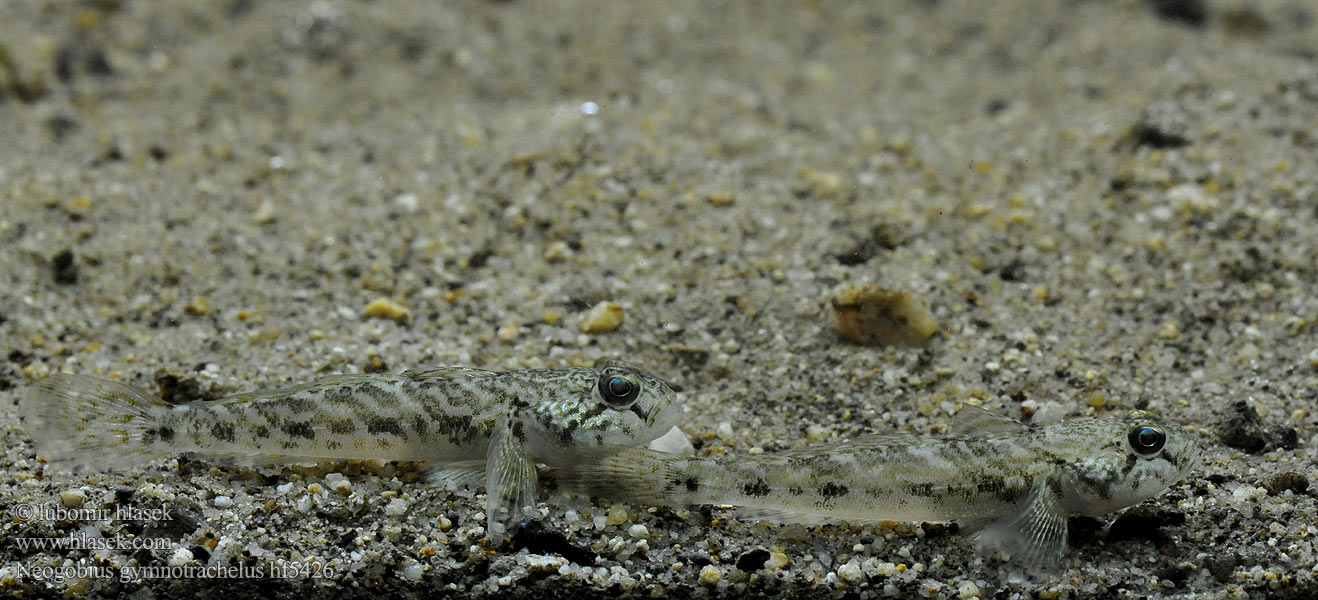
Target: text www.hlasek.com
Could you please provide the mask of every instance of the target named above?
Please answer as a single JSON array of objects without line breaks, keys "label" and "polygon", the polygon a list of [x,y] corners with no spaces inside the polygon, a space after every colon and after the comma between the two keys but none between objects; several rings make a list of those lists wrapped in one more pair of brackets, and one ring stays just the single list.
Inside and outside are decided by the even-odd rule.
[{"label": "text www.hlasek.com", "polygon": [[100,537],[79,534],[65,537],[44,538],[42,537],[32,538],[20,537],[13,540],[21,551],[86,550],[92,551],[101,550],[168,550],[174,548],[174,542],[165,538],[147,538],[130,537],[126,538],[118,536]]}]

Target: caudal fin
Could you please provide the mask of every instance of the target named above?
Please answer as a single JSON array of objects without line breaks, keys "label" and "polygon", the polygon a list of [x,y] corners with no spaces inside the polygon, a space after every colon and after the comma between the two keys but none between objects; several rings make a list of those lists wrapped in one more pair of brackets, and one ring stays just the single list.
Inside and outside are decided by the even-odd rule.
[{"label": "caudal fin", "polygon": [[23,427],[34,441],[38,456],[56,466],[80,472],[105,471],[127,467],[173,453],[157,443],[160,419],[168,411],[168,405],[140,390],[114,381],[88,376],[60,373],[48,377],[29,389],[22,403]]}]

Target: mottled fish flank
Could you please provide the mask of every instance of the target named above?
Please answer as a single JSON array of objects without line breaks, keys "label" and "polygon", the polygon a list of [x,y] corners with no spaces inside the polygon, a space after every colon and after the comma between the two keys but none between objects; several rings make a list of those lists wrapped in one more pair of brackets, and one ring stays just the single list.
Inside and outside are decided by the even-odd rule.
[{"label": "mottled fish flank", "polygon": [[612,449],[645,444],[671,429],[681,411],[674,393],[663,381],[623,361],[609,361],[596,368],[562,368],[496,372],[454,366],[404,374],[340,375],[299,386],[237,394],[220,400],[171,406],[143,391],[108,379],[57,373],[33,387],[24,402],[25,424],[43,458],[76,471],[105,471],[185,452],[242,464],[349,459],[432,461],[431,481],[484,481],[491,538],[499,536],[537,500],[536,462],[557,465],[597,459]]},{"label": "mottled fish flank", "polygon": [[842,444],[818,445],[776,454],[726,459],[684,457],[632,448],[593,464],[581,464],[558,472],[559,483],[619,500],[675,505],[704,504],[740,506],[743,517],[787,521],[959,521],[983,551],[1002,554],[1021,564],[1045,566],[1061,559],[1067,542],[1066,517],[1074,513],[1097,516],[1153,498],[1187,474],[1197,460],[1198,448],[1188,432],[1145,413],[1132,413],[1125,418],[1076,420],[1033,429],[968,405],[957,416],[950,436],[937,438],[908,435],[870,436]]}]

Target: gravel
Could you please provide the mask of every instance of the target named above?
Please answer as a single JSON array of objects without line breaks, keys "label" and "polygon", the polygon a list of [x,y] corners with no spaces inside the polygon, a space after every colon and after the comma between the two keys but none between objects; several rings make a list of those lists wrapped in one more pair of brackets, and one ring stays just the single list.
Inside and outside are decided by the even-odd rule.
[{"label": "gravel", "polygon": [[[0,23],[0,412],[5,446],[0,468],[0,592],[33,596],[187,598],[221,589],[230,596],[676,597],[719,595],[842,597],[1308,597],[1317,595],[1314,402],[1318,399],[1318,67],[1318,20],[1300,0],[1169,2],[849,2],[779,5],[666,3],[164,2],[9,2]],[[58,370],[112,377],[181,402],[345,372],[379,372],[446,364],[505,369],[586,364],[615,356],[641,364],[680,387],[687,408],[681,426],[696,454],[732,457],[886,432],[940,433],[963,400],[1034,423],[1147,408],[1190,428],[1206,451],[1193,476],[1113,521],[1072,518],[1070,552],[1056,572],[1028,575],[979,555],[946,524],[780,525],[741,521],[721,507],[654,507],[551,494],[507,546],[484,539],[484,491],[427,486],[415,465],[354,461],[312,466],[229,466],[186,455],[119,472],[81,476],[44,469],[15,410],[29,384]],[[840,337],[833,304],[838,289],[875,289],[901,298],[937,331],[912,345],[857,345]],[[165,540],[166,548],[32,547],[32,539]],[[78,518],[24,519],[16,512],[37,506],[80,511]]]}]

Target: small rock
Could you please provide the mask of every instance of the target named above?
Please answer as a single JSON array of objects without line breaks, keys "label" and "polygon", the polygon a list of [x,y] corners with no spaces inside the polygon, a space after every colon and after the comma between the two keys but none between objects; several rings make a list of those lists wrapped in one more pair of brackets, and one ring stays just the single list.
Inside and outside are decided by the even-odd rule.
[{"label": "small rock", "polygon": [[922,345],[938,330],[938,324],[925,306],[909,294],[868,284],[860,285],[846,284],[834,293],[831,302],[837,318],[837,330],[841,337],[850,342],[865,345]]},{"label": "small rock", "polygon": [[640,539],[644,539],[649,537],[648,528],[642,524],[634,524],[628,529],[629,536]]},{"label": "small rock", "polygon": [[[710,351],[706,349],[697,347],[679,344],[670,344],[664,348],[679,362],[685,367],[692,370],[698,370],[704,367],[710,357]],[[1318,351],[1314,352],[1314,362],[1318,366]],[[665,324],[665,329],[669,329],[669,324]]]},{"label": "small rock", "polygon": [[1147,0],[1153,11],[1160,18],[1167,21],[1195,27],[1203,27],[1208,19],[1208,9],[1204,0]]},{"label": "small rock", "polygon": [[172,567],[176,567],[186,565],[194,559],[193,553],[188,548],[178,548],[168,560],[167,564]]},{"label": "small rock", "polygon": [[60,495],[61,503],[68,508],[79,508],[84,505],[86,498],[86,492],[80,489],[63,491]]},{"label": "small rock", "polygon": [[706,586],[713,586],[717,584],[721,578],[721,574],[718,568],[711,564],[703,567],[699,574],[699,583]]},{"label": "small rock", "polygon": [[78,268],[74,254],[71,249],[64,249],[54,255],[51,259],[52,272],[56,283],[63,284],[73,284],[78,282]]},{"label": "small rock", "polygon": [[411,312],[404,306],[390,299],[383,297],[377,297],[376,299],[367,304],[364,310],[365,316],[373,318],[383,318],[391,320],[401,324],[410,321],[412,317]]},{"label": "small rock", "polygon": [[1272,475],[1263,484],[1270,495],[1277,495],[1289,490],[1296,494],[1303,494],[1309,489],[1309,481],[1303,474],[1293,471]]},{"label": "small rock", "polygon": [[762,548],[758,548],[741,554],[735,563],[737,568],[743,571],[749,572],[758,570],[764,567],[772,554],[767,550]]},{"label": "small rock", "polygon": [[575,546],[561,533],[544,527],[539,521],[527,520],[514,529],[511,541],[514,550],[526,549],[529,553],[539,555],[558,555],[578,565],[588,566],[593,564],[599,556],[589,549]]},{"label": "small rock", "polygon": [[855,584],[864,579],[864,574],[858,561],[854,558],[837,568],[837,575],[845,582],[849,584]]},{"label": "small rock", "polygon": [[410,507],[410,504],[406,501],[400,498],[394,498],[385,506],[384,511],[385,514],[391,516],[397,516],[406,513]]},{"label": "small rock", "polygon": [[684,432],[679,428],[675,426],[662,436],[650,442],[647,447],[651,450],[684,456],[690,456],[694,454],[695,450],[691,442]]},{"label": "small rock", "polygon": [[190,316],[204,316],[210,314],[212,311],[207,298],[200,296],[195,298],[183,308],[184,312]]},{"label": "small rock", "polygon": [[721,191],[712,193],[707,196],[707,201],[711,204],[717,206],[729,206],[733,204],[735,200],[735,196],[729,191]]},{"label": "small rock", "polygon": [[610,507],[606,515],[606,523],[609,525],[619,525],[629,520],[627,509],[624,506],[617,504]]},{"label": "small rock", "polygon": [[605,301],[597,304],[581,317],[578,328],[584,333],[591,334],[612,332],[620,327],[624,320],[624,313],[621,305],[614,302]]},{"label": "small rock", "polygon": [[216,508],[225,509],[232,507],[234,503],[231,497],[223,495],[217,496],[212,499],[213,504]]},{"label": "small rock", "polygon": [[1247,401],[1241,400],[1232,404],[1218,428],[1219,437],[1222,443],[1230,447],[1253,453],[1261,452],[1267,443],[1264,433],[1262,419]]}]

